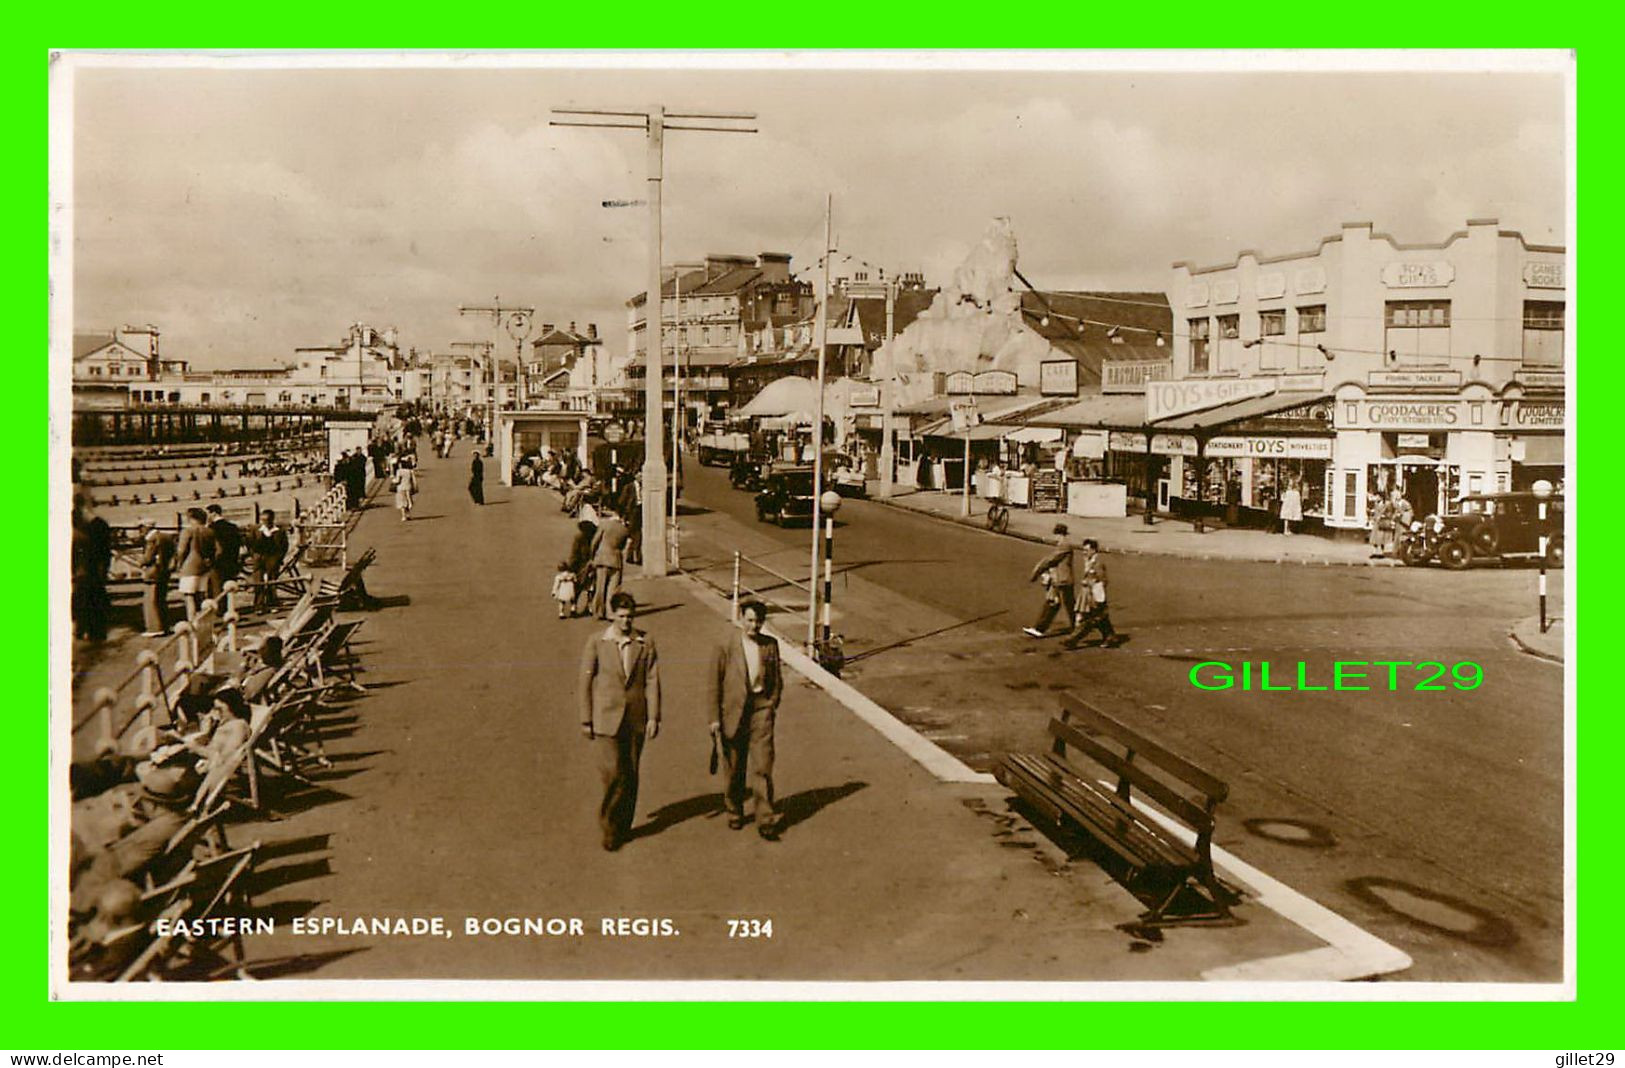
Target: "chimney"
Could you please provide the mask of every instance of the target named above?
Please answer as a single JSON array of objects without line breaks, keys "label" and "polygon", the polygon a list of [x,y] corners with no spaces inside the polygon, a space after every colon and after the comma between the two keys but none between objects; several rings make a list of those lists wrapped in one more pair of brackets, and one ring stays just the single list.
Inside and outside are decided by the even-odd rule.
[{"label": "chimney", "polygon": [[787,283],[790,278],[789,266],[791,258],[790,254],[764,251],[759,254],[757,266],[762,270],[765,282],[769,284],[780,284]]},{"label": "chimney", "polygon": [[569,325],[568,332],[572,334],[576,334],[576,321],[570,321]]},{"label": "chimney", "polygon": [[541,327],[541,333],[543,337],[553,332],[555,324],[544,322]]},{"label": "chimney", "polygon": [[589,339],[597,340],[598,336],[598,330],[595,323],[587,323],[587,335]]}]

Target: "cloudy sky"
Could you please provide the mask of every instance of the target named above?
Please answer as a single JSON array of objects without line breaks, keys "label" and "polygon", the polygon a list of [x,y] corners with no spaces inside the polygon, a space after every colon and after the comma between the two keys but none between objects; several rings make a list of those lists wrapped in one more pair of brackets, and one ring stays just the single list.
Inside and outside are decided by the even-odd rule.
[{"label": "cloudy sky", "polygon": [[81,67],[72,70],[73,329],[84,332],[149,321],[162,330],[164,354],[206,366],[266,365],[290,359],[296,346],[336,343],[351,322],[398,327],[402,345],[443,352],[452,341],[494,337],[492,324],[458,316],[458,305],[514,301],[550,322],[597,323],[615,351],[625,350],[625,299],[644,288],[647,212],[601,204],[644,197],[644,140],[640,131],[549,128],[549,108],[570,105],[755,111],[759,134],[672,133],[666,149],[666,260],[697,260],[709,252],[789,251],[809,278],[821,241],[825,193],[834,194],[836,246],[863,261],[942,280],[996,215],[1012,218],[1023,273],[1040,288],[1164,288],[1170,262],[1222,263],[1247,247],[1269,254],[1309,249],[1345,220],[1369,220],[1401,242],[1440,241],[1471,217],[1494,216],[1532,242],[1565,243],[1565,78],[1542,72],[952,71],[468,69],[444,65],[429,69],[185,69]]}]

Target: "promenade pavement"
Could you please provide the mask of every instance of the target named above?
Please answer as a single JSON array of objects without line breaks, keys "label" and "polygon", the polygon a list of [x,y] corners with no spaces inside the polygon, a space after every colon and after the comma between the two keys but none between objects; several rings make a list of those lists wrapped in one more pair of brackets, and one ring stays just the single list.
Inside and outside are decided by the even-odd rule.
[{"label": "promenade pavement", "polygon": [[[1009,808],[1000,786],[942,782],[823,690],[792,674],[778,719],[777,789],[789,821],[778,844],[726,828],[717,778],[710,775],[702,677],[712,645],[732,633],[715,597],[685,578],[627,579],[661,655],[665,729],[647,745],[634,839],[617,853],[602,851],[593,814],[601,788],[577,716],[574,689],[579,652],[601,622],[558,619],[546,591],[573,529],[551,492],[487,484],[487,505],[476,508],[465,493],[467,445],[448,460],[426,458],[417,513],[405,524],[380,500],[363,513],[352,541],[378,550],[367,585],[387,606],[366,615],[358,649],[368,693],[332,713],[327,747],[336,767],[276,820],[237,829],[266,843],[255,904],[278,921],[276,933],[247,939],[259,974],[316,979],[1195,980],[1208,971],[1322,948],[1321,940],[1250,899],[1238,907],[1239,926],[1130,933],[1141,905],[1089,860],[1070,861]],[[292,919],[441,916],[452,933],[442,937],[294,934]],[[582,935],[466,935],[467,918],[580,918]],[[603,935],[602,921],[621,917],[668,920],[673,934],[644,937]],[[730,938],[729,920],[772,921],[772,937]]]},{"label": "promenade pavement", "polygon": [[[1161,515],[1148,527],[1139,513],[1123,517],[1083,517],[1011,507],[1008,534],[1034,541],[1050,541],[1055,523],[1066,522],[1073,538],[1096,537],[1107,552],[1167,555],[1201,559],[1238,560],[1319,565],[1390,567],[1403,566],[1394,558],[1372,558],[1370,547],[1363,541],[1344,541],[1308,534],[1289,535],[1248,529],[1214,528],[1198,534],[1191,522]],[[985,526],[988,501],[972,496],[970,518],[962,517],[963,498],[958,493],[900,488],[889,500],[879,497],[879,481],[870,481],[868,490],[871,500],[970,525]]]}]

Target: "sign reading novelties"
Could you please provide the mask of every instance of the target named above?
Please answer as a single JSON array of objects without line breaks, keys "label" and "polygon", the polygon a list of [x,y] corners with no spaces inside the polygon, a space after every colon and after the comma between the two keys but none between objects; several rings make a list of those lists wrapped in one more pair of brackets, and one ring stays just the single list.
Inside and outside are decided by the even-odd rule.
[{"label": "sign reading novelties", "polygon": [[1269,395],[1277,391],[1278,384],[1275,378],[1250,378],[1221,380],[1185,380],[1173,382],[1155,381],[1146,384],[1146,418],[1149,423],[1179,415],[1201,411],[1235,401]]}]

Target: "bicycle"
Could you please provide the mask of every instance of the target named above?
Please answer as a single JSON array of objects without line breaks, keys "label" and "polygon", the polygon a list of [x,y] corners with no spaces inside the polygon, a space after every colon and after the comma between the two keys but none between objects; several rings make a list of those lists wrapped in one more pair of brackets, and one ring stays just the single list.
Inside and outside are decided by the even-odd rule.
[{"label": "bicycle", "polygon": [[985,519],[988,529],[1001,534],[1007,531],[1009,524],[1009,508],[1000,498],[991,499]]}]

